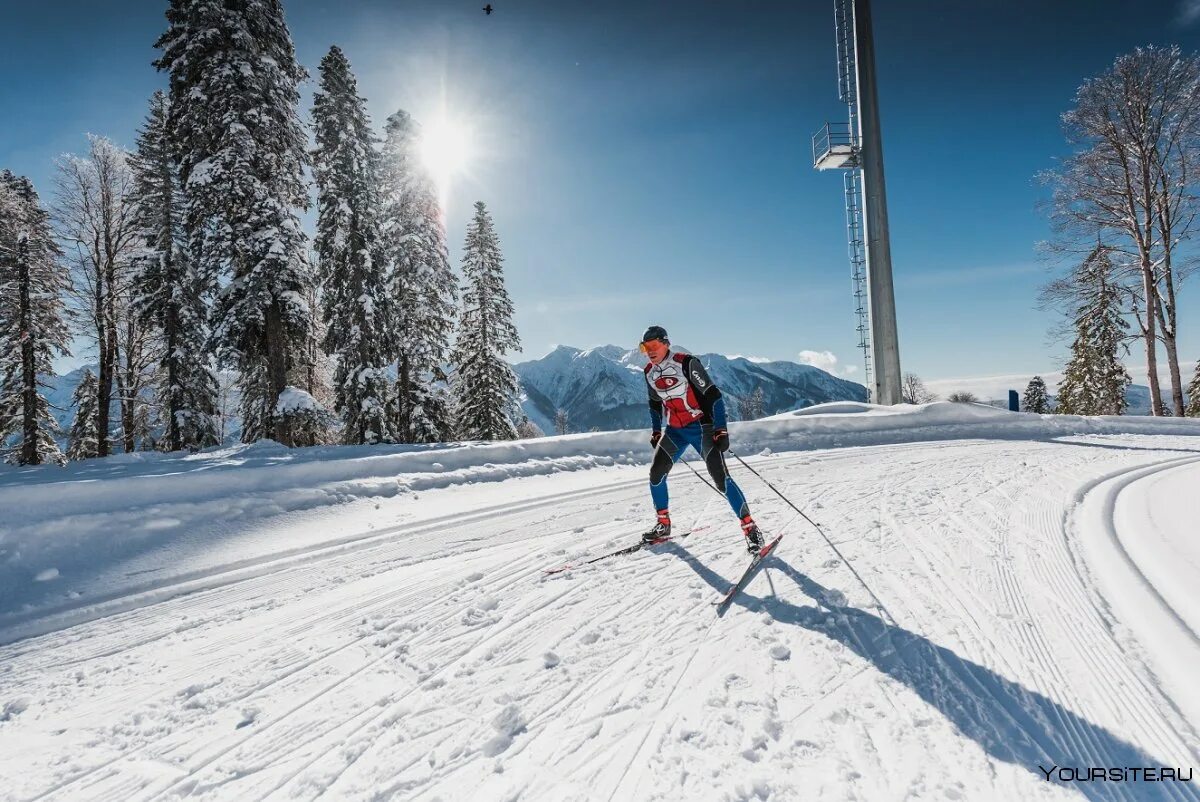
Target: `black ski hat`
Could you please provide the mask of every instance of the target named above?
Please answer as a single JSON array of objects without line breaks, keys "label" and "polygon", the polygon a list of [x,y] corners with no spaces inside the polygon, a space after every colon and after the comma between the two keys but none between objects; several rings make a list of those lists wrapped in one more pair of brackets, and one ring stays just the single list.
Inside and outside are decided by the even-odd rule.
[{"label": "black ski hat", "polygon": [[662,327],[657,325],[652,325],[646,330],[641,339],[643,343],[654,340],[660,340],[669,344],[668,332]]}]

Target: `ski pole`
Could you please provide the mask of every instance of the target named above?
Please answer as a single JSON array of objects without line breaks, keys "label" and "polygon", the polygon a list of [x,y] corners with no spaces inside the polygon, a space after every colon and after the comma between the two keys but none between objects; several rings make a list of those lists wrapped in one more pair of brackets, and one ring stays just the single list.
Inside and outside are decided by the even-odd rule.
[{"label": "ski pole", "polygon": [[794,510],[817,531],[838,557],[845,564],[871,597],[882,614],[886,615],[891,622],[893,626],[899,626],[895,619],[883,604],[879,598],[861,576],[850,562],[824,532],[820,525],[815,522],[778,490],[773,484],[747,463],[735,452],[730,450],[730,454],[743,466],[761,480],[777,495]]},{"label": "ski pole", "polygon": [[705,485],[721,496],[725,497],[723,493],[711,483],[702,476],[694,467],[691,463],[681,456],[680,461],[684,463]]}]

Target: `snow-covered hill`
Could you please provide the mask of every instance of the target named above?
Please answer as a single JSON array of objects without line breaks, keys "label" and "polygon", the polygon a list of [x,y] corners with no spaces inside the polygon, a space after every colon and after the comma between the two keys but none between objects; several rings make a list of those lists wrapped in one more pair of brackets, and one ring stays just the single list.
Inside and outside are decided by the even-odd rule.
[{"label": "snow-covered hill", "polygon": [[[610,345],[588,349],[559,346],[543,358],[515,365],[524,392],[522,410],[546,432],[554,432],[553,422],[558,409],[567,411],[571,431],[608,430],[647,427],[646,390],[642,369],[646,360],[639,352]],[[737,418],[738,401],[762,387],[767,414],[839,400],[867,401],[869,392],[862,385],[840,379],[816,367],[784,361],[762,361],[704,353],[699,357],[726,398],[731,417]]]},{"label": "snow-covered hill", "polygon": [[[737,525],[721,498],[681,468],[671,478],[676,523],[686,539],[552,576],[542,570],[629,543],[648,520],[644,431],[435,447],[285,449],[265,443],[190,455],[133,454],[60,468],[0,469],[0,799],[11,799],[668,800],[1200,800],[1200,784],[1162,781],[1159,769],[1200,767],[1200,697],[1193,677],[1200,660],[1200,559],[1194,534],[1200,496],[1200,421],[1016,415],[973,404],[881,408],[846,401],[732,426],[734,449],[821,525],[838,553],[735,459],[730,465],[764,527],[784,541],[727,615],[718,618],[710,604],[746,562]],[[1085,783],[1069,779],[1092,766],[1117,772]]]}]

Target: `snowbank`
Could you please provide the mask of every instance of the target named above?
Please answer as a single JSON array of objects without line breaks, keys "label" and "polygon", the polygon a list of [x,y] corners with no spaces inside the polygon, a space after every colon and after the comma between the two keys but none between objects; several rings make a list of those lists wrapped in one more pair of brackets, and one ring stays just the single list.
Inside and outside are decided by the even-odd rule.
[{"label": "snowbank", "polygon": [[[189,455],[133,454],[57,467],[0,469],[0,621],[15,611],[32,586],[52,586],[55,580],[48,572],[97,560],[115,561],[163,542],[192,536],[222,524],[244,526],[248,521],[286,513],[463,484],[645,462],[651,454],[645,429],[551,437],[503,443],[466,443],[430,446],[322,447],[291,450],[269,441]],[[1007,412],[983,405],[940,403],[917,406],[880,407],[850,402],[835,402],[733,426],[734,449],[745,454],[950,439],[1047,439],[1074,435],[1143,434],[1200,435],[1200,420],[1133,418],[1087,418]]]}]

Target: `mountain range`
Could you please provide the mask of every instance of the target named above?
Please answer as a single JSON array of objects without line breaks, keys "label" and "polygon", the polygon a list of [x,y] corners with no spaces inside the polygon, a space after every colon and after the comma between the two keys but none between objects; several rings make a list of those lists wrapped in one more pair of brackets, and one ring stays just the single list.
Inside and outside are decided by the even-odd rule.
[{"label": "mountain range", "polygon": [[[554,420],[558,409],[566,412],[570,431],[610,430],[648,427],[647,390],[643,369],[646,359],[639,351],[609,345],[587,349],[559,346],[542,358],[513,365],[522,385],[521,407],[528,418],[549,434],[554,433]],[[726,399],[730,420],[738,419],[738,401],[762,387],[766,415],[838,400],[868,401],[868,392],[865,386],[839,378],[813,366],[786,361],[771,361],[715,354],[697,355]]]}]

